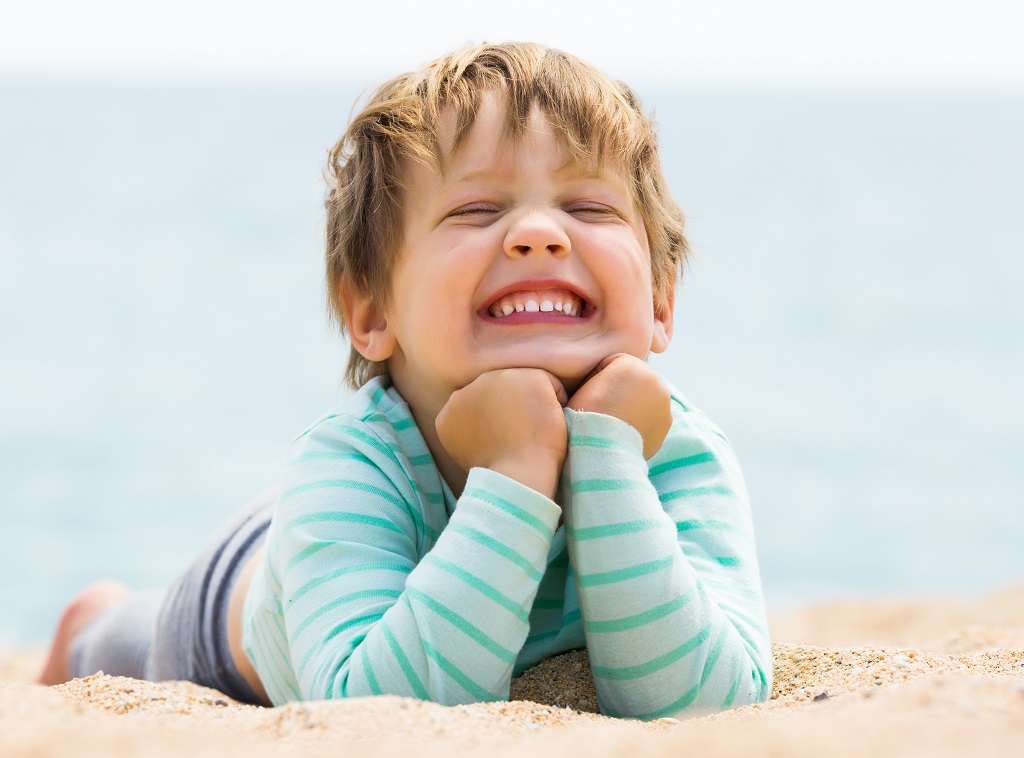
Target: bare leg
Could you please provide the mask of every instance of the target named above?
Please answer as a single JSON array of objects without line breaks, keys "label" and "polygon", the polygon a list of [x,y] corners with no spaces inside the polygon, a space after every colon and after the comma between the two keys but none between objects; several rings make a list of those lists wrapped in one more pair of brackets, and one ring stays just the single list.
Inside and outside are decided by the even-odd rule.
[{"label": "bare leg", "polygon": [[68,668],[68,655],[71,644],[80,631],[101,611],[131,595],[133,590],[121,583],[112,581],[102,581],[87,586],[72,600],[65,610],[58,625],[47,662],[37,681],[41,685],[53,685],[63,683],[70,678]]}]

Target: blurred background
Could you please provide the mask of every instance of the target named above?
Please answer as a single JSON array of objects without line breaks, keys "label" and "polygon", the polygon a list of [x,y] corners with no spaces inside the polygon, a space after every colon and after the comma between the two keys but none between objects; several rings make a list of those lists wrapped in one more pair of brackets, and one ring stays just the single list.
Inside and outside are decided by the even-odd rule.
[{"label": "blurred background", "polygon": [[974,595],[1024,580],[1024,406],[1019,397],[1024,377],[1024,45],[1024,12],[1016,2],[883,1],[595,2],[554,6],[532,0],[498,8],[457,0],[430,7],[404,0],[359,8],[336,2],[154,2],[41,0],[5,6],[0,38],[0,620],[0,646],[43,643],[68,598],[86,581],[113,576],[140,587],[167,585],[232,510],[275,483],[288,441],[345,395],[340,379],[348,350],[326,321],[321,276],[322,166],[357,97],[375,84],[468,42],[530,39],[572,51],[632,85],[660,123],[665,167],[699,255],[677,294],[676,339],[655,365],[729,434],[744,466],[753,505],[765,589],[772,610],[847,596]]}]

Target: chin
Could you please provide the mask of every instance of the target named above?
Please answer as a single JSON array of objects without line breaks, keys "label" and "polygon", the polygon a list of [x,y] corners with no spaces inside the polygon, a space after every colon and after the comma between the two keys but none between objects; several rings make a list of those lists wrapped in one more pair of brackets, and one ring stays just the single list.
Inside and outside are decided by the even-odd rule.
[{"label": "chin", "polygon": [[582,373],[575,372],[570,374],[559,373],[551,371],[561,382],[566,392],[567,396],[571,398],[573,394],[577,391],[589,374],[590,370]]},{"label": "chin", "polygon": [[488,371],[509,368],[536,368],[546,371],[559,379],[569,397],[571,397],[597,365],[605,356],[594,358],[579,356],[556,355],[552,356],[539,356],[535,354],[531,355],[508,356],[489,367]]}]

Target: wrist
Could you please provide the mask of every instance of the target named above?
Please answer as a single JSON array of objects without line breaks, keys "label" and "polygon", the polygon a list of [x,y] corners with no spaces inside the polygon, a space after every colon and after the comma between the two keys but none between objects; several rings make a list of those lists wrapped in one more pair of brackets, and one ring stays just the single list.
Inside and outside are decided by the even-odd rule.
[{"label": "wrist", "polygon": [[597,411],[578,410],[567,408],[565,413],[569,438],[588,438],[600,440],[600,448],[625,451],[642,456],[644,444],[642,433],[630,423],[616,416]]},{"label": "wrist", "polygon": [[561,460],[552,454],[547,455],[519,455],[500,458],[489,463],[486,468],[516,481],[550,499],[554,498],[561,469]]}]

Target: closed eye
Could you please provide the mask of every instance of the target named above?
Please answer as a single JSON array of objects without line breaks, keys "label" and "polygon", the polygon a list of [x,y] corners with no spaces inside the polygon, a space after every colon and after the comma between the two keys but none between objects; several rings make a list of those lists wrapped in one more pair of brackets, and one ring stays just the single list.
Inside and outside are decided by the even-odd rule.
[{"label": "closed eye", "polygon": [[575,203],[566,207],[565,210],[569,214],[586,217],[619,217],[620,215],[615,209],[610,206],[598,203],[586,202]]},{"label": "closed eye", "polygon": [[500,212],[501,208],[492,203],[477,202],[461,206],[449,212],[448,217],[463,217]]}]

